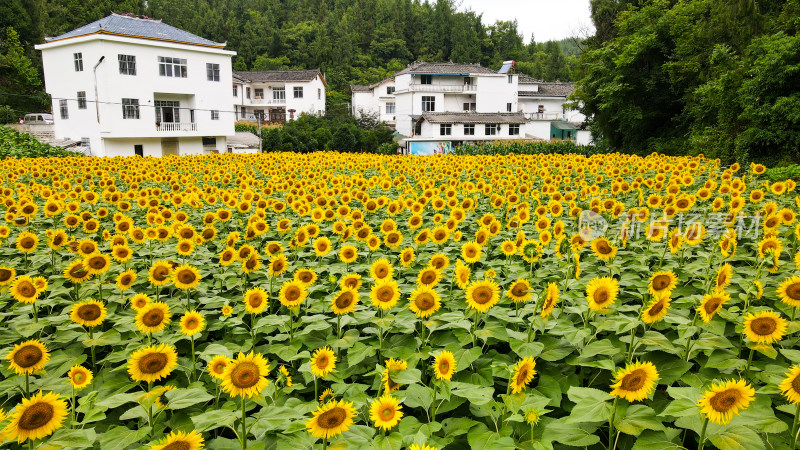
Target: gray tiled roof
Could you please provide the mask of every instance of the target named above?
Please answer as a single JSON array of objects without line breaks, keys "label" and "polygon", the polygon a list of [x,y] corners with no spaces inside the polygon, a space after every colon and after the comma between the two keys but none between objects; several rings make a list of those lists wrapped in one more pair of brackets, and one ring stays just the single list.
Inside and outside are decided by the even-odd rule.
[{"label": "gray tiled roof", "polygon": [[395,76],[409,73],[422,74],[477,74],[497,74],[493,70],[483,67],[478,64],[466,64],[447,62],[415,62],[410,64],[405,68],[396,73]]},{"label": "gray tiled roof", "polygon": [[233,71],[234,76],[241,78],[245,81],[254,82],[270,82],[275,81],[279,82],[296,81],[312,81],[317,75],[321,75],[320,69],[310,69],[308,70],[280,70],[258,71]]},{"label": "gray tiled roof", "polygon": [[102,33],[117,34],[151,39],[171,41],[204,46],[224,47],[226,43],[219,43],[206,39],[164,23],[160,20],[131,17],[112,13],[108,16],[58,36],[45,38],[47,42],[88,35]]},{"label": "gray tiled roof", "polygon": [[369,86],[363,85],[350,85],[350,88],[351,92],[371,92],[372,90],[373,89]]},{"label": "gray tiled roof", "polygon": [[522,113],[487,113],[464,112],[460,113],[423,113],[421,118],[433,124],[450,123],[485,124],[489,123],[508,124],[520,124],[528,122]]},{"label": "gray tiled roof", "polygon": [[574,83],[560,82],[540,82],[538,85],[538,91],[534,91],[520,90],[517,94],[521,97],[567,97],[573,93],[574,89]]},{"label": "gray tiled roof", "polygon": [[532,77],[524,75],[519,75],[519,83],[522,84],[538,84],[543,82],[543,80],[536,79]]}]

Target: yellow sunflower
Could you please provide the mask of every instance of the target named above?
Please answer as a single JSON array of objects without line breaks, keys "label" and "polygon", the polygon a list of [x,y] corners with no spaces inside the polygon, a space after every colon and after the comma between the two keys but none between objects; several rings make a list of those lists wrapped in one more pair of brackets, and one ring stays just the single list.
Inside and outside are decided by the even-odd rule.
[{"label": "yellow sunflower", "polygon": [[434,267],[429,267],[424,268],[420,271],[417,277],[417,284],[421,286],[434,287],[441,281],[442,277],[442,271]]},{"label": "yellow sunflower", "polygon": [[106,306],[103,303],[93,299],[89,299],[89,300],[78,303],[71,308],[70,319],[75,323],[85,327],[94,327],[102,324],[107,314]]},{"label": "yellow sunflower", "polygon": [[783,303],[792,307],[800,307],[800,276],[792,276],[783,281],[780,285],[777,290],[778,295]]},{"label": "yellow sunflower", "polygon": [[394,280],[380,280],[374,284],[371,290],[370,297],[373,305],[383,310],[389,309],[396,305],[400,297],[400,293],[397,282]]},{"label": "yellow sunflower", "polygon": [[298,281],[302,283],[307,287],[308,287],[315,283],[318,277],[316,273],[310,269],[304,268],[296,271],[294,275],[294,280]]},{"label": "yellow sunflower", "polygon": [[259,314],[267,308],[269,302],[267,293],[264,289],[257,287],[246,290],[244,297],[244,301],[246,312],[253,314]]},{"label": "yellow sunflower", "polygon": [[294,308],[300,306],[309,293],[303,283],[292,280],[293,281],[288,281],[283,284],[279,292],[279,299],[280,303],[288,308]]},{"label": "yellow sunflower", "polygon": [[675,289],[677,282],[677,277],[673,271],[659,271],[652,274],[649,281],[649,290],[652,295],[655,296],[662,293],[668,293]]},{"label": "yellow sunflower", "polygon": [[728,286],[731,282],[732,270],[732,266],[728,263],[724,263],[718,270],[715,278],[716,284],[716,289],[723,289]]},{"label": "yellow sunflower", "polygon": [[21,303],[34,303],[40,294],[40,292],[34,284],[34,280],[30,276],[24,275],[16,278],[12,283],[10,289],[11,294],[14,299]]},{"label": "yellow sunflower", "polygon": [[45,345],[38,340],[29,340],[19,344],[15,344],[14,348],[7,354],[6,358],[9,362],[9,370],[12,370],[19,375],[33,374],[43,369],[45,365],[50,359],[50,355]]},{"label": "yellow sunflower", "polygon": [[172,265],[167,261],[156,261],[148,271],[148,280],[152,286],[163,286],[168,284],[172,279]]},{"label": "yellow sunflower", "polygon": [[166,303],[160,302],[151,302],[138,310],[135,319],[135,323],[138,329],[143,333],[149,334],[162,331],[171,322],[171,315],[169,307]]},{"label": "yellow sunflower", "polygon": [[624,369],[619,369],[615,375],[615,383],[611,385],[612,390],[610,395],[625,399],[630,402],[645,400],[653,391],[659,378],[658,372],[655,366],[650,362],[636,362],[631,364],[627,364]]},{"label": "yellow sunflower", "polygon": [[329,402],[323,405],[318,406],[317,410],[313,412],[313,417],[307,421],[306,426],[308,431],[316,438],[328,439],[336,436],[348,430],[353,423],[353,418],[355,415],[355,410],[352,402],[346,402],[343,400]]},{"label": "yellow sunflower", "polygon": [[140,293],[133,296],[130,300],[131,306],[134,310],[139,311],[150,303],[150,298],[145,294]]},{"label": "yellow sunflower", "polygon": [[16,247],[20,253],[30,253],[36,250],[39,242],[38,237],[34,233],[25,231],[19,234],[16,241]]},{"label": "yellow sunflower", "polygon": [[469,307],[479,312],[484,313],[499,302],[499,286],[494,281],[488,280],[483,280],[479,281],[476,281],[470,284],[466,292],[466,302]]},{"label": "yellow sunflower", "polygon": [[230,359],[223,355],[217,355],[210,360],[208,364],[208,371],[211,376],[217,379],[223,379],[224,373],[226,368],[230,363]]},{"label": "yellow sunflower", "polygon": [[427,318],[440,309],[441,305],[441,300],[439,295],[433,288],[426,286],[419,286],[414,290],[412,291],[409,300],[409,308],[420,318]]},{"label": "yellow sunflower", "polygon": [[252,352],[246,355],[240,352],[237,358],[229,361],[222,376],[222,390],[233,397],[246,397],[251,398],[260,394],[264,388],[268,387],[269,381],[266,377],[269,372],[270,366],[261,354]]},{"label": "yellow sunflower", "polygon": [[1,266],[0,269],[0,286],[4,286],[13,282],[16,276],[16,270],[13,268],[5,266]]},{"label": "yellow sunflower", "polygon": [[73,283],[80,283],[87,280],[91,278],[91,274],[85,268],[82,260],[76,260],[71,263],[64,269],[63,273],[64,277]]},{"label": "yellow sunflower", "polygon": [[476,262],[480,259],[482,255],[482,251],[481,247],[478,243],[474,241],[470,241],[462,245],[461,255],[464,261],[469,264],[472,264]]},{"label": "yellow sunflower", "polygon": [[781,317],[779,313],[772,311],[764,311],[763,312],[747,314],[744,318],[744,325],[743,330],[748,340],[757,344],[771,344],[781,340],[786,332],[788,325],[787,321]]},{"label": "yellow sunflower", "polygon": [[128,371],[133,381],[140,381],[149,383],[155,381],[168,377],[177,365],[177,354],[173,346],[168,344],[161,344],[144,347],[132,353],[129,358],[128,365]]},{"label": "yellow sunflower", "polygon": [[510,298],[516,303],[526,302],[532,295],[532,290],[530,284],[527,280],[523,278],[519,278],[509,287],[505,294],[506,296]]},{"label": "yellow sunflower", "polygon": [[471,271],[469,266],[463,263],[461,259],[458,259],[455,268],[454,272],[456,284],[462,289],[468,288]]},{"label": "yellow sunflower", "polygon": [[512,376],[509,382],[511,385],[511,390],[512,394],[516,394],[524,390],[536,374],[535,367],[535,360],[531,357],[526,357],[519,361],[514,367]]},{"label": "yellow sunflower", "polygon": [[589,308],[598,313],[606,313],[610,310],[609,307],[615,302],[619,292],[619,285],[617,279],[610,277],[597,277],[588,283],[586,290],[586,297],[588,302]]},{"label": "yellow sunflower", "polygon": [[454,356],[450,351],[443,350],[439,355],[434,358],[433,369],[435,375],[438,380],[445,380],[450,381],[456,370],[457,364]]},{"label": "yellow sunflower", "polygon": [[559,300],[559,292],[558,287],[556,282],[550,282],[547,288],[543,308],[541,314],[541,318],[548,319]]},{"label": "yellow sunflower", "polygon": [[69,381],[73,388],[78,389],[82,389],[88,386],[92,383],[93,378],[93,374],[90,370],[79,365],[75,365],[69,370],[67,374]]},{"label": "yellow sunflower", "polygon": [[339,257],[342,262],[348,264],[354,262],[358,257],[358,253],[356,247],[352,245],[344,245],[339,252]]},{"label": "yellow sunflower", "polygon": [[370,409],[370,418],[373,422],[375,427],[388,430],[397,425],[404,414],[398,400],[390,395],[385,395],[371,402]]},{"label": "yellow sunflower", "polygon": [[718,425],[724,425],[730,422],[734,415],[738,415],[740,411],[746,409],[754,399],[755,391],[745,380],[732,380],[725,382],[713,384],[710,390],[707,390],[697,404],[701,409],[701,413],[705,415],[709,421]]},{"label": "yellow sunflower", "polygon": [[385,367],[382,373],[382,380],[386,394],[390,394],[397,389],[402,386],[391,379],[391,374],[397,371],[406,370],[408,365],[406,361],[402,360],[395,360],[393,357],[385,361]]},{"label": "yellow sunflower", "polygon": [[194,267],[184,263],[176,268],[173,274],[173,282],[177,288],[182,290],[193,289],[197,287],[201,279],[199,271]]},{"label": "yellow sunflower", "polygon": [[17,405],[9,423],[4,430],[5,439],[15,440],[20,444],[28,440],[34,441],[49,436],[57,429],[61,427],[67,415],[67,403],[57,394],[52,392],[44,394],[40,391],[28,399],[23,398],[21,404]]},{"label": "yellow sunflower", "polygon": [[394,273],[394,269],[392,265],[387,258],[382,258],[375,261],[370,268],[370,275],[374,280],[378,280],[391,279]]},{"label": "yellow sunflower", "polygon": [[107,255],[97,252],[96,252],[85,257],[83,264],[86,270],[92,275],[98,275],[104,273],[111,268],[111,263],[110,259]]},{"label": "yellow sunflower", "polygon": [[137,277],[136,273],[133,269],[129,269],[119,274],[116,279],[116,285],[119,290],[123,292],[131,288],[132,284],[136,281]]},{"label": "yellow sunflower", "polygon": [[778,386],[781,391],[783,396],[792,404],[800,404],[800,365],[797,365],[790,368],[785,375],[786,377]]},{"label": "yellow sunflower", "polygon": [[336,357],[333,351],[326,346],[315,351],[310,360],[310,365],[312,373],[317,377],[324,377],[330,374],[336,368]]},{"label": "yellow sunflower", "polygon": [[642,318],[643,322],[649,324],[657,322],[663,319],[668,312],[670,306],[671,300],[668,294],[657,294],[655,297],[647,307],[642,310]]},{"label": "yellow sunflower", "polygon": [[617,247],[611,245],[607,238],[603,237],[599,237],[592,240],[591,245],[593,252],[601,261],[605,261],[613,259],[617,253]]},{"label": "yellow sunflower", "polygon": [[193,336],[202,332],[205,327],[206,322],[202,314],[194,310],[183,313],[185,314],[180,318],[180,329],[181,333],[187,336]]},{"label": "yellow sunflower", "polygon": [[186,433],[178,431],[173,431],[168,435],[157,443],[150,446],[148,450],[198,450],[204,448],[204,440],[201,434],[194,430],[190,431],[192,432]]},{"label": "yellow sunflower", "polygon": [[347,314],[354,311],[355,307],[359,301],[360,297],[359,293],[355,289],[349,288],[342,288],[340,292],[336,294],[334,298],[331,302],[331,308],[334,313],[338,315]]},{"label": "yellow sunflower", "polygon": [[708,323],[721,308],[726,303],[730,300],[730,295],[722,291],[717,291],[705,295],[700,305],[696,310],[700,315],[704,322]]}]

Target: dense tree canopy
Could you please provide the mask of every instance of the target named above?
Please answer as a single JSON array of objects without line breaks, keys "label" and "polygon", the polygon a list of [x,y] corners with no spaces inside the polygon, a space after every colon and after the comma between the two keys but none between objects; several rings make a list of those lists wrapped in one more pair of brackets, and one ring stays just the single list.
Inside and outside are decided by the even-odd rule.
[{"label": "dense tree canopy", "polygon": [[592,0],[592,11],[597,34],[586,42],[588,48],[581,56],[582,77],[579,81],[576,96],[590,120],[591,130],[602,143],[618,150],[633,152],[702,153],[729,161],[779,163],[800,162],[800,37],[797,33],[800,22],[800,0],[706,0],[684,1],[654,0]]},{"label": "dense tree canopy", "polygon": [[[453,0],[205,0],[5,0],[0,5],[0,31],[5,40],[6,28],[13,27],[18,34],[26,56],[37,70],[41,70],[40,56],[32,46],[43,41],[44,36],[54,36],[103,17],[111,12],[128,13],[163,19],[167,23],[217,41],[226,41],[229,48],[237,52],[234,62],[235,69],[320,68],[325,72],[331,91],[349,94],[348,84],[369,84],[380,80],[415,60],[430,60],[478,63],[498,69],[503,60],[516,59],[520,72],[539,78],[569,80],[577,75],[577,52],[574,40],[526,44],[515,22],[502,21],[485,25],[480,14],[457,7]],[[29,108],[41,108],[39,103],[30,103]],[[0,96],[0,104],[7,104],[6,97]]]}]

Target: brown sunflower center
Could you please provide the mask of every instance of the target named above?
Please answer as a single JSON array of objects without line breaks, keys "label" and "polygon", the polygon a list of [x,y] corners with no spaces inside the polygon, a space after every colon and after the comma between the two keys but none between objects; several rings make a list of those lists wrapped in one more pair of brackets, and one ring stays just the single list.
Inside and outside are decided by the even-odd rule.
[{"label": "brown sunflower center", "polygon": [[395,411],[393,407],[388,405],[381,408],[380,415],[383,420],[391,420],[395,415]]},{"label": "brown sunflower center", "polygon": [[218,362],[220,363],[215,364],[212,369],[215,373],[220,374],[222,374],[227,366],[228,365],[222,362]]},{"label": "brown sunflower center", "polygon": [[182,440],[178,440],[180,441],[175,441],[163,447],[162,446],[162,450],[191,450],[191,445],[189,442]]},{"label": "brown sunflower center", "polygon": [[156,327],[160,325],[163,321],[165,317],[163,310],[157,308],[153,308],[144,314],[142,318],[142,323],[149,327]]},{"label": "brown sunflower center", "polygon": [[800,300],[800,282],[796,283],[793,283],[788,286],[787,287],[785,291],[786,296],[787,296],[793,300]]},{"label": "brown sunflower center", "polygon": [[161,282],[166,280],[169,274],[169,269],[163,266],[158,266],[160,267],[156,267],[153,271],[153,277],[156,281]]},{"label": "brown sunflower center", "polygon": [[427,311],[435,306],[435,300],[433,296],[429,293],[425,292],[417,296],[415,300],[415,306],[422,311]]},{"label": "brown sunflower center", "polygon": [[593,297],[594,301],[599,305],[602,305],[606,303],[610,300],[610,294],[606,287],[602,287],[594,292]]},{"label": "brown sunflower center", "polygon": [[159,352],[153,352],[145,355],[139,360],[138,365],[139,370],[143,373],[148,374],[158,373],[166,367],[168,363],[168,359],[166,354]]},{"label": "brown sunflower center", "polygon": [[323,370],[327,368],[329,364],[329,360],[327,356],[325,355],[319,355],[316,360],[315,364],[318,369]]},{"label": "brown sunflower center", "polygon": [[343,284],[347,287],[350,288],[355,288],[357,285],[357,279],[353,278],[349,278],[345,280]]},{"label": "brown sunflower center", "polygon": [[716,312],[719,308],[723,299],[717,297],[713,297],[704,303],[703,307],[706,313],[710,315]]},{"label": "brown sunflower center", "polygon": [[662,300],[660,300],[651,307],[646,313],[650,316],[655,316],[659,314],[664,308],[665,307],[665,303],[662,298]]},{"label": "brown sunflower center", "polygon": [[185,269],[180,271],[177,275],[179,281],[184,284],[193,284],[196,280],[196,276],[193,271]]},{"label": "brown sunflower center", "polygon": [[654,290],[659,291],[666,289],[671,283],[671,277],[665,274],[662,274],[655,276],[652,283]]},{"label": "brown sunflower center", "polygon": [[725,412],[731,409],[738,402],[741,397],[741,393],[735,389],[727,389],[712,396],[710,400],[710,404],[715,411],[720,412]]},{"label": "brown sunflower center", "polygon": [[518,385],[522,385],[526,382],[527,378],[529,372],[527,367],[523,365],[518,371],[516,378],[516,382]]},{"label": "brown sunflower center", "polygon": [[791,385],[792,389],[795,393],[800,393],[800,375],[798,375],[791,381]]},{"label": "brown sunflower center", "polygon": [[308,272],[300,272],[298,276],[299,280],[303,282],[304,283],[309,283],[312,281],[313,277],[312,273]]},{"label": "brown sunflower center", "polygon": [[0,282],[5,282],[11,279],[13,273],[9,269],[1,268],[0,271]]},{"label": "brown sunflower center", "polygon": [[344,423],[347,416],[346,411],[342,408],[337,406],[319,415],[317,419],[318,424],[321,428],[332,429],[338,427]]},{"label": "brown sunflower center", "polygon": [[286,291],[286,296],[287,300],[291,301],[295,301],[300,298],[301,293],[300,289],[295,286],[290,286]]},{"label": "brown sunflower center", "polygon": [[475,303],[483,305],[490,302],[492,297],[492,291],[489,287],[483,286],[479,286],[481,287],[476,288],[473,293],[472,298]]},{"label": "brown sunflower center", "polygon": [[450,369],[450,364],[448,360],[442,359],[439,363],[438,368],[440,373],[445,374],[449,373]]},{"label": "brown sunflower center", "polygon": [[233,369],[230,376],[231,382],[235,387],[242,389],[254,386],[258,383],[260,374],[258,366],[251,362],[240,362]]},{"label": "brown sunflower center", "polygon": [[388,268],[385,266],[380,266],[376,268],[375,272],[377,276],[377,278],[385,278],[388,274]]},{"label": "brown sunflower center", "polygon": [[420,280],[423,282],[421,283],[426,285],[431,284],[435,281],[437,277],[437,273],[433,270],[427,270],[422,273]]},{"label": "brown sunflower center", "polygon": [[751,322],[750,327],[751,331],[758,335],[763,336],[767,336],[773,334],[777,328],[777,324],[774,318],[770,317],[760,317],[755,319]]},{"label": "brown sunflower center", "polygon": [[249,296],[248,301],[249,305],[254,308],[259,307],[263,302],[261,295],[256,294]]},{"label": "brown sunflower center", "polygon": [[82,305],[78,308],[77,315],[83,320],[88,321],[92,321],[96,320],[101,316],[102,312],[101,308],[95,304],[85,304],[87,305]]},{"label": "brown sunflower center", "polygon": [[15,364],[24,369],[25,368],[31,367],[39,363],[42,359],[44,355],[42,351],[38,346],[32,345],[25,345],[15,352],[13,356],[13,360]]},{"label": "brown sunflower center", "polygon": [[511,290],[512,295],[516,297],[520,297],[524,296],[527,292],[527,287],[525,283],[519,282],[514,285]]},{"label": "brown sunflower center", "polygon": [[25,249],[30,249],[34,247],[35,245],[35,241],[32,237],[28,236],[24,236],[20,241],[20,246]]},{"label": "brown sunflower center", "polygon": [[606,241],[599,241],[596,245],[597,250],[599,254],[606,255],[612,253],[612,250]]},{"label": "brown sunflower center", "polygon": [[44,402],[38,402],[28,406],[19,418],[18,427],[24,430],[29,431],[36,430],[45,426],[54,418],[54,408],[51,404]]},{"label": "brown sunflower center", "polygon": [[477,250],[473,247],[470,246],[465,249],[465,255],[471,258],[475,256],[477,252]]},{"label": "brown sunflower center", "polygon": [[129,274],[124,274],[120,279],[120,283],[123,285],[128,285],[132,283],[132,276]]},{"label": "brown sunflower center", "polygon": [[273,272],[281,272],[283,269],[283,263],[279,261],[277,261],[272,264]]},{"label": "brown sunflower center", "polygon": [[35,297],[36,293],[36,289],[34,285],[30,282],[26,280],[22,280],[24,281],[19,282],[16,287],[16,291],[23,297],[27,298],[31,298]]},{"label": "brown sunflower center", "polygon": [[379,301],[386,302],[390,301],[394,294],[394,291],[392,287],[388,286],[384,286],[380,288],[379,289],[377,293],[377,297]]},{"label": "brown sunflower center", "polygon": [[86,379],[86,377],[85,373],[81,372],[77,372],[73,374],[72,379],[74,383],[79,385],[83,383]]},{"label": "brown sunflower center", "polygon": [[631,373],[627,374],[622,378],[621,383],[621,389],[628,391],[637,391],[641,389],[644,385],[647,379],[645,371],[641,369],[634,369]]},{"label": "brown sunflower center", "polygon": [[351,292],[343,292],[335,299],[335,303],[338,309],[343,309],[348,308],[353,302],[353,296]]}]

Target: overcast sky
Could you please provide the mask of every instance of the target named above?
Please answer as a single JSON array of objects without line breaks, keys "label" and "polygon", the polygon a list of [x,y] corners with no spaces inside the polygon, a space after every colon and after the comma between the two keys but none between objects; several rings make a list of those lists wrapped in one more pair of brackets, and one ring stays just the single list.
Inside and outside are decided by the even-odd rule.
[{"label": "overcast sky", "polygon": [[590,17],[589,0],[462,0],[461,10],[470,9],[482,15],[484,24],[489,25],[498,20],[517,20],[519,29],[527,44],[533,32],[536,42],[543,42],[549,40],[558,40],[578,34],[579,27],[588,28],[592,34],[594,30]]}]

